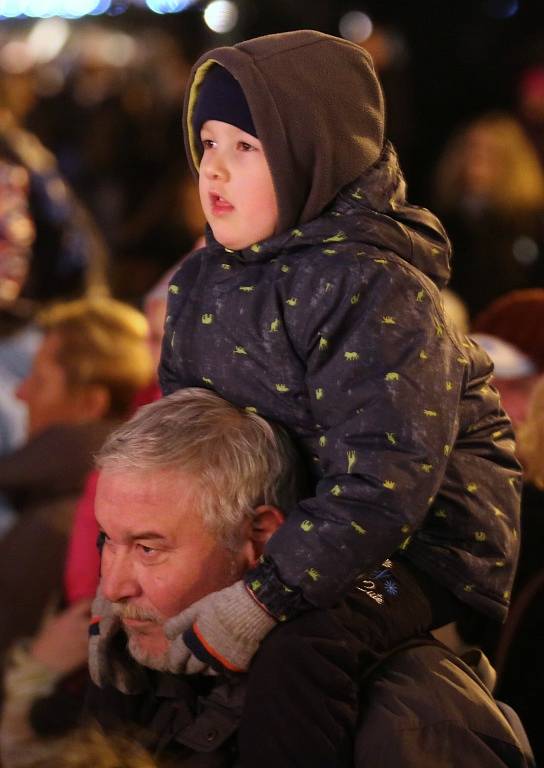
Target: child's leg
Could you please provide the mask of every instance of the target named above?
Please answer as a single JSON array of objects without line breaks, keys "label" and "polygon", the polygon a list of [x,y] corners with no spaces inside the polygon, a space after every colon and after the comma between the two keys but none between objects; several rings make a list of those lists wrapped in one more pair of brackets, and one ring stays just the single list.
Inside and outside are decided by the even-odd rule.
[{"label": "child's leg", "polygon": [[400,642],[428,631],[433,622],[431,600],[413,571],[402,563],[396,561],[392,568],[384,567],[366,579],[362,579],[337,609],[312,611],[276,628],[265,640],[250,669],[246,702],[239,734],[241,768],[342,768],[352,765],[353,740],[358,718],[358,679],[371,664]]}]

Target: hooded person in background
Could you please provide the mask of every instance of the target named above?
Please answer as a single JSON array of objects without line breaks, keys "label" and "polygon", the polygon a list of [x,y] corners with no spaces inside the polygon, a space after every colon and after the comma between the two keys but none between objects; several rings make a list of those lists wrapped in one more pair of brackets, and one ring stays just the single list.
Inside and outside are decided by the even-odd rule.
[{"label": "hooded person in background", "polygon": [[[197,602],[170,623],[169,670],[192,674],[207,669],[246,671],[259,645],[279,622],[286,626],[267,639],[252,670],[240,737],[242,766],[349,765],[357,713],[357,675],[397,643],[474,610],[504,619],[517,555],[519,475],[509,423],[489,382],[492,367],[487,354],[448,326],[438,292],[449,280],[449,242],[439,221],[426,210],[409,205],[394,148],[384,139],[382,94],[368,54],[351,43],[316,32],[302,31],[264,37],[207,53],[195,64],[186,97],[184,126],[188,159],[199,176],[200,196],[209,225],[206,247],[187,259],[172,280],[160,374],[164,394],[190,386],[207,386],[237,405],[284,425],[297,439],[314,471],[315,495],[290,508],[286,524],[271,537],[260,560],[237,582]],[[336,605],[350,594],[343,627],[358,640],[356,652],[337,655],[337,644],[321,645],[321,672],[315,672],[313,609]],[[319,707],[321,700],[336,701],[332,708]],[[311,671],[302,661],[314,657]],[[329,736],[316,741],[316,729]]]}]

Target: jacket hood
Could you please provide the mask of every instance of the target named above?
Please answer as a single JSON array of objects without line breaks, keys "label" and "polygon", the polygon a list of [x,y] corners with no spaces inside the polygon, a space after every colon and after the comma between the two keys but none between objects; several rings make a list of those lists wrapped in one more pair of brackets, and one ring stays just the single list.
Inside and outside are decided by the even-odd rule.
[{"label": "jacket hood", "polygon": [[278,234],[316,218],[331,202],[342,188],[354,180],[379,159],[383,146],[384,111],[382,94],[369,54],[360,47],[342,39],[309,30],[303,30],[255,38],[230,47],[217,48],[203,55],[193,67],[186,93],[183,119],[186,151],[191,166],[197,174],[200,160],[199,144],[192,128],[192,120],[200,86],[209,68],[216,64],[225,67],[241,85],[248,103],[257,134],[263,145],[273,178],[279,209]]},{"label": "jacket hood", "polygon": [[421,271],[434,282],[439,289],[443,289],[449,281],[451,270],[451,244],[443,226],[438,218],[427,209],[410,204],[406,199],[406,184],[393,146],[387,141],[378,162],[351,184],[341,191],[330,210],[330,215],[336,217],[339,213],[346,216],[336,221],[345,221],[349,236],[362,244],[393,252],[398,256]]}]

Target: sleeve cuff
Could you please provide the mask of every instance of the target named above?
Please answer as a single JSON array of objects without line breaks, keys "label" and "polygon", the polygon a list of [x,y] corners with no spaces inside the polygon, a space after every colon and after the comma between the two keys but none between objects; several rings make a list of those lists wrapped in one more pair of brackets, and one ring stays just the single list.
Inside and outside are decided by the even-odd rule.
[{"label": "sleeve cuff", "polygon": [[288,587],[279,577],[276,567],[270,558],[262,557],[256,567],[247,572],[244,579],[247,590],[256,602],[271,616],[277,621],[283,622],[288,620],[314,607],[304,598],[301,589]]}]

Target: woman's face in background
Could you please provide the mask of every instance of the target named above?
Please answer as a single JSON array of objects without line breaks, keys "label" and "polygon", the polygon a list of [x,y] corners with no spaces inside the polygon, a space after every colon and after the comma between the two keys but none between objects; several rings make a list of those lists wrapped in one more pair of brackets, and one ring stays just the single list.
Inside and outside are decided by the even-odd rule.
[{"label": "woman's face in background", "polygon": [[475,126],[468,131],[465,138],[464,149],[463,186],[465,194],[478,197],[492,196],[493,190],[500,177],[500,166],[502,149],[496,137],[483,126]]}]

